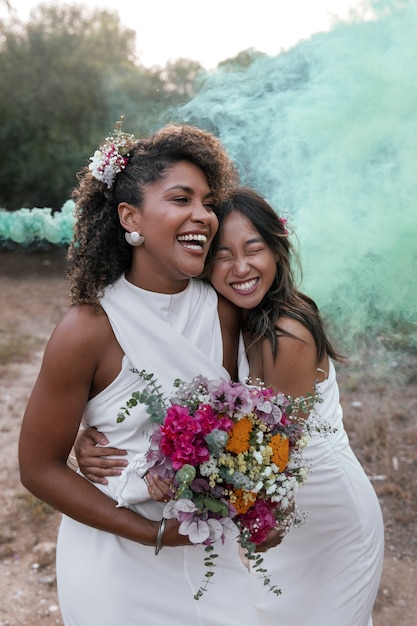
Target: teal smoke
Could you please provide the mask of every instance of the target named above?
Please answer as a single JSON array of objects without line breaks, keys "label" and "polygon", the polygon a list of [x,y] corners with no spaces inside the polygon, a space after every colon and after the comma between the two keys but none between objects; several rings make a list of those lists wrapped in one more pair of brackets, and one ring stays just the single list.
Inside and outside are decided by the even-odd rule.
[{"label": "teal smoke", "polygon": [[56,245],[64,245],[69,243],[72,239],[74,223],[74,201],[68,200],[63,206],[60,211],[53,213],[50,208],[32,208],[34,209],[23,208],[14,212],[8,212],[4,210],[0,210],[0,245],[2,239],[7,242],[8,241],[19,244],[32,244],[38,242],[45,242]]},{"label": "teal smoke", "polygon": [[[204,127],[216,132],[237,164],[244,183],[253,186],[269,200],[277,211],[288,214],[298,243],[304,271],[302,288],[315,299],[325,317],[333,322],[341,338],[359,337],[403,342],[403,347],[417,346],[417,83],[417,7],[415,2],[371,2],[375,17],[369,21],[354,18],[348,23],[337,23],[330,32],[319,34],[274,57],[254,55],[250,65],[227,64],[207,74],[197,97],[176,113],[178,119]],[[42,237],[55,243],[66,243],[71,239],[72,203],[67,204],[61,214],[24,209],[13,214],[0,211],[0,236],[21,243]]]},{"label": "teal smoke", "polygon": [[255,57],[249,66],[224,67],[208,75],[197,97],[181,110],[183,120],[204,126],[217,133],[238,165],[243,182],[254,187],[267,198],[278,212],[288,213],[298,241],[304,274],[302,288],[313,297],[326,317],[334,320],[342,337],[390,335],[391,339],[398,333],[417,346],[417,39],[417,8],[415,2],[376,2],[374,20],[335,24],[331,32],[319,34],[276,57]]}]

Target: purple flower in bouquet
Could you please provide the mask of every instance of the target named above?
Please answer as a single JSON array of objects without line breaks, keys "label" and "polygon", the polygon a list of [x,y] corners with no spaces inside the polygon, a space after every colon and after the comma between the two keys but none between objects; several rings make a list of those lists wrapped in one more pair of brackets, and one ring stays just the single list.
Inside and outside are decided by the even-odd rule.
[{"label": "purple flower in bouquet", "polygon": [[207,382],[207,388],[210,394],[211,401],[217,412],[232,414],[237,412],[243,414],[251,412],[253,406],[249,389],[244,385],[240,383],[235,383],[231,384],[230,381],[222,380],[213,380]]},{"label": "purple flower in bouquet", "polygon": [[282,394],[275,394],[271,388],[261,387],[263,388],[255,388],[251,390],[253,400],[256,407],[256,413],[261,420],[266,424],[270,425],[279,424],[283,426],[290,424],[290,421],[285,411],[290,404],[289,400]]}]

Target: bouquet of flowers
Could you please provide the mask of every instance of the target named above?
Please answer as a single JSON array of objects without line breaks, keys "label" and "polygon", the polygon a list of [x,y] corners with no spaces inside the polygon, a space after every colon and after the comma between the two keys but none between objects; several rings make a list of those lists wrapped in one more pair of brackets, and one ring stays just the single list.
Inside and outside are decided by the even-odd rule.
[{"label": "bouquet of flowers", "polygon": [[167,401],[152,374],[135,371],[149,383],[143,392],[134,392],[118,416],[118,421],[123,421],[131,408],[139,403],[145,403],[151,419],[156,425],[150,441],[146,469],[155,476],[171,481],[173,497],[164,507],[163,518],[174,518],[180,522],[179,532],[188,536],[191,542],[205,544],[207,555],[205,580],[195,597],[201,597],[214,573],[215,557],[213,543],[226,537],[235,536],[267,586],[277,595],[281,592],[270,580],[262,564],[261,554],[255,552],[256,546],[265,541],[270,530],[274,528],[285,534],[292,525],[303,522],[303,514],[295,511],[294,494],[307,478],[308,468],[303,461],[302,450],[308,442],[309,426],[306,418],[320,398],[317,393],[294,399],[264,386],[254,387],[221,379],[213,381],[199,375],[189,383],[178,380],[173,383],[177,393]]}]

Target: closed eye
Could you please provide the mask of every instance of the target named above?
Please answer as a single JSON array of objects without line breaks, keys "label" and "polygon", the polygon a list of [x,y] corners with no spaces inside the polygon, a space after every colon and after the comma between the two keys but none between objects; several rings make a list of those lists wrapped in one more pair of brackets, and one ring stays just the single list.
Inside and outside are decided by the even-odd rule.
[{"label": "closed eye", "polygon": [[[216,255],[214,261],[234,261],[234,256],[230,252],[224,251],[219,251]],[[260,246],[262,247],[258,247],[246,250],[243,255],[243,256],[247,257],[254,256],[261,253],[265,250],[265,246]]]},{"label": "closed eye", "polygon": [[245,253],[245,255],[249,256],[251,255],[255,255],[260,253],[264,251],[265,248],[263,247],[261,248],[260,248],[248,250]]}]

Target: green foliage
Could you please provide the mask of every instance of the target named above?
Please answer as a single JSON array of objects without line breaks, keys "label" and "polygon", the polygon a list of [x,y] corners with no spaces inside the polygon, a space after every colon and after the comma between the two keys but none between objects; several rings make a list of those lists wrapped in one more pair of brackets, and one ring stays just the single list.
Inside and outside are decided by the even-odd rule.
[{"label": "green foliage", "polygon": [[222,517],[227,517],[228,513],[228,507],[225,501],[215,499],[211,494],[203,492],[194,498],[194,502],[198,508],[202,510],[205,509],[217,514]]},{"label": "green foliage", "polygon": [[205,546],[206,555],[204,559],[204,563],[206,570],[204,576],[204,580],[202,584],[194,596],[194,600],[199,600],[204,594],[207,590],[208,585],[211,581],[211,579],[214,575],[214,568],[216,565],[215,561],[218,557],[218,555],[214,553],[214,549],[212,545]]},{"label": "green foliage", "polygon": [[161,386],[157,384],[157,381],[152,373],[148,374],[145,370],[139,371],[135,368],[131,370],[149,384],[143,391],[134,391],[124,407],[121,407],[121,411],[118,413],[116,422],[120,423],[124,421],[126,416],[130,416],[130,410],[138,404],[143,404],[147,406],[146,411],[150,417],[150,422],[163,423],[166,411],[168,406],[163,393],[161,391]]},{"label": "green foliage", "polygon": [[259,576],[262,580],[265,587],[275,595],[281,595],[282,591],[276,585],[271,583],[271,579],[269,578],[267,569],[262,566],[264,560],[260,553],[255,551],[257,547],[249,538],[249,531],[246,529],[241,529],[241,536],[239,542],[241,546],[245,551],[245,556],[251,563],[251,567]]},{"label": "green foliage", "polygon": [[113,128],[115,122],[123,113],[126,118],[126,130],[138,136],[152,130],[168,118],[170,109],[186,101],[192,96],[194,79],[202,67],[196,62],[184,60],[168,64],[166,68],[146,68],[139,65],[135,57],[135,32],[123,26],[117,14],[106,10],[89,10],[79,5],[45,5],[36,8],[27,24],[14,20],[0,24],[0,137],[3,155],[0,177],[0,207],[10,210],[40,206],[59,210],[69,197],[76,182],[76,172],[86,165],[94,150]]},{"label": "green foliage", "polygon": [[323,400],[316,388],[314,393],[309,392],[304,396],[300,396],[296,398],[288,397],[290,404],[286,407],[286,411],[287,415],[302,414],[306,415],[312,411],[317,403],[321,403]]},{"label": "green foliage", "polygon": [[268,55],[253,48],[251,48],[241,51],[235,56],[225,60],[219,63],[219,68],[222,68],[228,71],[238,71],[246,68],[259,58],[264,58]]}]

